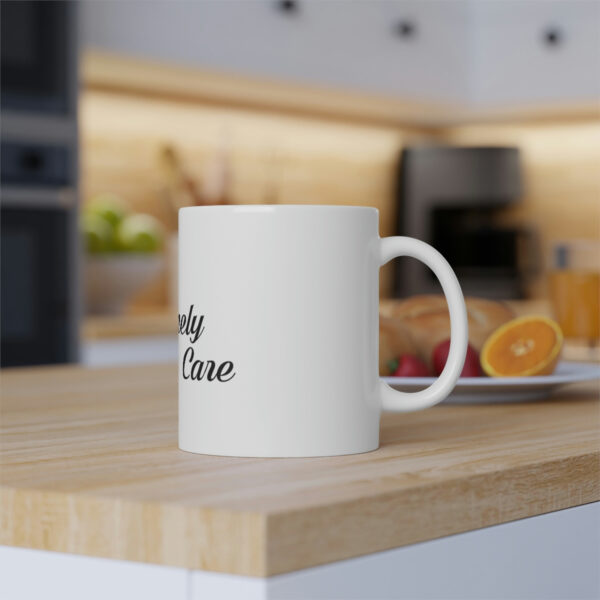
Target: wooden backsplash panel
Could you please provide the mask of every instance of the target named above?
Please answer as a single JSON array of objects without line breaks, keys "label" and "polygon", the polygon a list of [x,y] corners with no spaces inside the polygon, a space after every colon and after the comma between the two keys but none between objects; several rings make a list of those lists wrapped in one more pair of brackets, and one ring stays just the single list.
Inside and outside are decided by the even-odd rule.
[{"label": "wooden backsplash panel", "polygon": [[[394,232],[395,212],[394,191],[398,156],[403,143],[424,138],[418,132],[364,125],[342,124],[325,120],[195,104],[92,90],[82,92],[80,103],[82,154],[82,194],[85,202],[99,192],[109,191],[121,195],[134,210],[154,214],[168,225],[172,220],[164,197],[165,179],[159,160],[160,149],[165,143],[175,146],[182,158],[187,172],[198,182],[202,181],[208,161],[225,146],[228,150],[231,168],[230,198],[236,203],[254,203],[366,205],[380,209],[380,234],[389,235]],[[383,269],[380,290],[387,296],[391,282],[389,269]]]},{"label": "wooden backsplash panel", "polygon": [[[379,208],[381,235],[393,234],[396,209],[394,195],[398,155],[403,145],[430,141],[462,145],[514,145],[521,149],[524,169],[524,198],[503,216],[506,221],[529,225],[539,232],[544,256],[554,240],[568,238],[600,238],[600,121],[481,124],[443,128],[436,131],[344,123],[316,117],[312,118],[140,96],[90,89],[82,93],[80,103],[82,160],[82,189],[84,201],[100,191],[112,191],[121,195],[137,210],[154,214],[167,223],[171,222],[164,198],[165,181],[158,160],[160,146],[170,142],[179,150],[189,174],[201,182],[206,165],[226,140],[229,147],[232,171],[230,194],[233,201],[240,203],[310,203],[368,205]],[[382,269],[381,294],[386,297],[392,288],[390,267]],[[544,279],[539,277],[532,287],[532,296],[545,295]],[[164,302],[164,289],[150,294],[150,302]]]},{"label": "wooden backsplash panel", "polygon": [[158,164],[159,147],[168,142],[179,148],[187,169],[197,180],[201,180],[207,162],[225,142],[229,147],[233,177],[231,194],[234,201],[240,203],[260,203],[272,199],[273,187],[277,192],[277,200],[282,203],[298,203],[361,204],[374,206],[384,211],[382,226],[389,233],[387,217],[392,209],[392,196],[398,152],[408,137],[405,132],[368,126],[346,125],[324,121],[173,102],[156,99],[144,99],[111,93],[90,91],[82,94],[80,105],[82,137],[82,169],[84,199],[99,191],[110,190],[123,194],[133,206],[156,210],[163,181]]}]

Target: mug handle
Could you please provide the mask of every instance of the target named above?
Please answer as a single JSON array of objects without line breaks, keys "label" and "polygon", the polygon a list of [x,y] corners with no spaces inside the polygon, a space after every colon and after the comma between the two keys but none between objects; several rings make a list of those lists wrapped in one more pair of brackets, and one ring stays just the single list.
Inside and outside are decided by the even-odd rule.
[{"label": "mug handle", "polygon": [[440,283],[447,300],[450,316],[451,340],[448,358],[445,367],[437,380],[429,387],[419,392],[407,393],[394,390],[386,382],[380,381],[380,396],[383,409],[398,412],[413,411],[430,407],[445,399],[453,389],[463,368],[468,344],[468,323],[464,298],[457,278],[449,264],[439,252],[429,245],[416,239],[407,237],[389,237],[380,239],[379,255],[381,267],[393,258],[403,256],[413,257],[423,262],[433,271]]}]

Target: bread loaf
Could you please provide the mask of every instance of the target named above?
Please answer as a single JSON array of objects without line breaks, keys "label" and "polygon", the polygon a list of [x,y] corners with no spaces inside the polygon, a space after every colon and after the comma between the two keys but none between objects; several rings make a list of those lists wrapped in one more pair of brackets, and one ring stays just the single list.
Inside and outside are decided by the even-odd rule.
[{"label": "bread loaf", "polygon": [[[386,323],[390,320],[394,322],[396,329],[387,325],[388,336],[395,332],[402,338],[400,342],[391,342],[386,339],[384,343],[386,353],[393,349],[396,343],[399,347],[413,347],[412,353],[418,355],[430,365],[433,350],[438,343],[450,338],[450,320],[445,297],[440,295],[421,295],[398,301],[383,301],[380,307],[380,318],[385,319]],[[515,316],[512,310],[504,303],[480,298],[466,297],[466,301],[469,331],[469,342],[479,352],[488,336],[500,326]]]}]

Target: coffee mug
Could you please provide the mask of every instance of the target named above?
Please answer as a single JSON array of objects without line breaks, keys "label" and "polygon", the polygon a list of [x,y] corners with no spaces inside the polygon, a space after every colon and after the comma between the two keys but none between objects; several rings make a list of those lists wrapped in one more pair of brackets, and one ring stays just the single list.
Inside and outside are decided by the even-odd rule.
[{"label": "coffee mug", "polygon": [[[381,410],[410,411],[429,407],[447,398],[462,371],[468,340],[466,311],[459,283],[447,261],[434,249],[421,241],[405,237],[379,238],[377,209],[366,207],[292,205],[182,207],[179,212],[179,448],[189,452],[215,455],[265,457],[304,457],[340,455],[367,452],[378,448]],[[427,389],[410,394],[396,391],[380,380],[378,372],[378,268],[397,256],[410,256],[425,262],[437,276],[448,301],[451,324],[451,345],[444,373]]]}]

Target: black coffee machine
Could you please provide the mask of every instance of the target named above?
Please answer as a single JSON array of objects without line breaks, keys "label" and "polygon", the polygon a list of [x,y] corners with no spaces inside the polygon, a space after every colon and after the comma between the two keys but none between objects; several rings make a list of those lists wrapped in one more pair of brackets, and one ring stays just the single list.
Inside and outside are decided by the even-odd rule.
[{"label": "black coffee machine", "polygon": [[[522,193],[522,183],[519,152],[517,148],[499,147],[415,147],[405,149],[401,156],[398,192],[398,234],[418,238],[432,245],[444,255],[455,271],[465,294],[497,299],[524,298],[526,280],[536,266],[535,237],[527,229],[501,225],[502,212],[510,205],[517,203]],[[394,293],[398,298],[415,294],[440,292],[440,287],[432,272],[421,263],[413,259],[405,258],[396,261]]]}]

